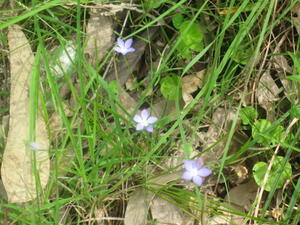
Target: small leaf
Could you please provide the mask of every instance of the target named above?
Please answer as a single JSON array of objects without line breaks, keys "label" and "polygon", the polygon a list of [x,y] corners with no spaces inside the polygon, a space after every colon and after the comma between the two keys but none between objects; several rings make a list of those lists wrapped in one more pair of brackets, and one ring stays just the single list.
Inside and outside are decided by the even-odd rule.
[{"label": "small leaf", "polygon": [[268,145],[270,142],[269,138],[266,137],[269,136],[270,132],[271,124],[272,123],[267,120],[263,119],[259,120],[258,120],[253,124],[252,131],[252,137],[259,143],[264,145]]},{"label": "small leaf", "polygon": [[173,14],[172,21],[173,25],[176,29],[180,29],[181,24],[183,23],[184,19],[183,15],[179,13],[178,13],[174,15]]},{"label": "small leaf", "polygon": [[145,0],[144,2],[146,7],[149,9],[154,9],[160,7],[161,5],[162,4],[166,2],[166,0]]},{"label": "small leaf", "polygon": [[256,119],[258,115],[257,111],[252,107],[250,106],[243,108],[240,110],[240,117],[242,121],[243,124],[246,125],[247,125],[254,122],[255,118]]},{"label": "small leaf", "polygon": [[[265,190],[268,191],[275,188],[276,189],[280,188],[284,185],[285,181],[291,177],[292,175],[292,168],[290,163],[288,161],[285,165],[278,182],[276,186],[275,185],[277,176],[280,172],[282,168],[282,163],[284,159],[282,156],[276,156],[266,184],[265,186]],[[253,172],[254,178],[257,184],[262,187],[263,182],[265,174],[266,174],[268,166],[268,164],[264,162],[259,162],[255,164],[253,168]]]},{"label": "small leaf", "polygon": [[177,50],[180,56],[186,59],[191,59],[192,55],[192,52],[188,46],[181,40],[177,46]]},{"label": "small leaf", "polygon": [[279,125],[271,132],[272,138],[272,144],[278,144],[278,141],[279,143],[284,135],[284,127],[280,125]]},{"label": "small leaf", "polygon": [[[203,42],[204,36],[204,30],[199,24],[195,22],[191,24],[191,21],[188,20],[183,22],[180,27],[181,39],[184,43],[187,46],[191,49],[199,52],[203,50],[204,46]],[[188,31],[187,29],[188,27]]]},{"label": "small leaf", "polygon": [[179,93],[178,92],[179,87],[180,79],[176,74],[170,74],[170,75],[162,79],[161,82],[160,90],[162,94],[166,99],[171,100],[176,100]]}]

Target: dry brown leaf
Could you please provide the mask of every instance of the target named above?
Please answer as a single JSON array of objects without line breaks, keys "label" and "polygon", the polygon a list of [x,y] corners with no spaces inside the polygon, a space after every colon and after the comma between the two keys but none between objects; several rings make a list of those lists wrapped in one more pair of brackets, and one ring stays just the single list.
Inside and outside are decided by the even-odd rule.
[{"label": "dry brown leaf", "polygon": [[137,225],[143,225],[147,224],[147,218],[149,206],[151,201],[153,197],[152,193],[144,189],[140,188],[138,188],[133,195],[129,201],[126,209],[124,225],[132,225],[134,224]]},{"label": "dry brown leaf", "polygon": [[[235,110],[227,110],[223,108],[218,108],[214,113],[212,117],[212,122],[209,127],[208,131],[204,133],[204,132],[197,134],[203,144],[203,149],[207,149],[211,148],[210,150],[203,153],[201,157],[203,161],[207,164],[214,162],[215,164],[220,159],[223,154],[224,146],[227,140],[225,137],[221,142],[220,140],[229,130],[233,121],[234,121],[236,114]],[[244,141],[239,135],[235,134],[232,140],[231,139],[230,153],[232,153],[239,149],[239,148]]]},{"label": "dry brown leaf", "polygon": [[102,9],[91,9],[90,12],[90,16],[91,16],[88,22],[86,33],[87,37],[87,44],[84,51],[85,54],[88,55],[90,61],[92,65],[96,66],[97,63],[101,62],[102,58],[106,55],[107,52],[111,47],[113,43],[114,39],[113,30],[113,26],[111,18],[100,14],[101,10]]},{"label": "dry brown leaf", "polygon": [[300,34],[300,3],[297,3],[292,10],[292,19],[295,23],[295,26],[297,30],[299,36]]},{"label": "dry brown leaf", "polygon": [[152,218],[155,220],[157,225],[173,224],[176,225],[186,225],[183,216],[183,212],[176,206],[158,197],[155,197],[152,202],[150,207],[151,209]]},{"label": "dry brown leaf", "polygon": [[118,95],[119,103],[122,105],[123,109],[119,107],[116,109],[118,109],[118,113],[124,117],[127,118],[127,114],[123,111],[124,108],[127,112],[127,113],[131,115],[134,111],[136,107],[136,101],[121,87],[119,87],[118,90]]},{"label": "dry brown leaf", "polygon": [[240,184],[242,183],[247,179],[249,175],[247,167],[246,167],[242,165],[236,164],[238,165],[232,165],[231,168],[235,173],[237,175],[237,179],[235,180],[234,181],[235,184]]},{"label": "dry brown leaf", "polygon": [[46,186],[49,176],[50,166],[50,162],[48,154],[49,144],[48,136],[45,124],[41,116],[37,115],[35,140],[41,150],[33,151],[28,147],[29,135],[29,81],[34,60],[34,56],[27,40],[19,25],[9,26],[8,39],[10,54],[11,83],[10,102],[10,114],[9,129],[5,151],[4,152],[1,173],[3,183],[6,190],[9,202],[21,203],[29,201],[35,198],[37,194],[36,189],[37,191],[35,176],[33,172],[33,155],[35,155],[36,172],[39,176],[40,182],[42,188]]},{"label": "dry brown leaf", "polygon": [[[141,188],[137,188],[131,198],[128,202],[125,215],[125,219],[124,224],[127,225],[146,225],[147,223],[148,209],[149,211],[150,204],[155,195],[155,194],[147,190]],[[174,173],[164,175],[150,180],[149,182],[149,186],[154,188],[158,185],[163,185],[171,181],[176,180],[180,178],[180,174],[178,172],[174,172]]]},{"label": "dry brown leaf", "polygon": [[[252,205],[252,202],[255,200],[256,194],[258,187],[255,182],[255,181],[252,180],[247,183],[239,185],[231,189],[225,198],[226,203],[224,205],[228,206],[229,210],[231,208],[238,210],[242,213],[247,213],[250,209]],[[247,218],[245,218],[239,215],[234,214],[228,211],[227,207],[222,206],[219,210],[220,214],[208,219],[208,224],[211,225],[220,225],[218,224],[235,225],[244,224],[245,220],[247,220]]]},{"label": "dry brown leaf", "polygon": [[216,215],[211,218],[208,219],[207,224],[208,225],[236,225],[245,224],[244,222],[244,218],[241,216],[237,215],[227,212],[220,215]]},{"label": "dry brown leaf", "polygon": [[186,106],[188,104],[193,100],[193,96],[191,94],[195,92],[197,89],[202,87],[202,85],[205,73],[205,70],[203,70],[198,72],[194,75],[188,75],[183,77],[182,80],[182,96]]},{"label": "dry brown leaf", "polygon": [[[274,60],[273,64],[276,69],[280,71],[284,71],[285,75],[287,73],[292,73],[293,69],[289,66],[288,61],[285,56],[281,55],[276,55],[272,56],[272,58],[273,62]],[[277,52],[272,53],[274,54]]]},{"label": "dry brown leaf", "polygon": [[275,112],[273,106],[274,102],[275,102],[279,99],[278,96],[280,92],[280,90],[271,76],[269,72],[265,71],[260,79],[258,87],[256,91],[256,97],[258,101],[259,104],[266,110],[267,114],[267,119],[270,121],[274,121],[275,117]]},{"label": "dry brown leaf", "polygon": [[225,199],[230,205],[232,207],[243,212],[248,211],[251,207],[256,197],[256,195],[258,188],[258,187],[253,179],[247,183],[243,184],[241,184],[231,189],[227,195],[226,195]]}]

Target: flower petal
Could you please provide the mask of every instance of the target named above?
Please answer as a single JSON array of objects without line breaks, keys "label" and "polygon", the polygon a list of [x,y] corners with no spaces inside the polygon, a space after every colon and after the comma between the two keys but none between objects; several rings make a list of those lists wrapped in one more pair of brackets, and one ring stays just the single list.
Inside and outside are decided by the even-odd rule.
[{"label": "flower petal", "polygon": [[125,44],[123,40],[121,38],[117,38],[117,42],[120,47],[122,48],[123,47],[124,49]]},{"label": "flower petal", "polygon": [[147,119],[147,122],[153,124],[151,123],[155,123],[158,119],[157,117],[151,116]]},{"label": "flower petal", "polygon": [[189,181],[192,180],[192,174],[187,171],[185,171],[182,176],[182,179]]},{"label": "flower petal", "polygon": [[149,110],[145,109],[144,108],[141,112],[141,114],[140,114],[142,119],[145,120],[147,120],[148,119],[150,115]]},{"label": "flower petal", "polygon": [[123,50],[121,50],[123,49],[118,46],[117,46],[112,49],[119,53],[122,53]]},{"label": "flower petal", "polygon": [[152,125],[149,125],[149,127],[148,125],[146,129],[147,131],[152,133],[154,129]]},{"label": "flower petal", "polygon": [[193,170],[195,167],[195,165],[194,160],[184,160],[184,168],[189,171],[189,170]]},{"label": "flower petal", "polygon": [[201,168],[198,173],[198,175],[202,177],[206,177],[210,175],[212,172],[210,169],[206,168]]},{"label": "flower petal", "polygon": [[35,142],[31,142],[30,141],[29,146],[32,150],[39,150],[40,148],[39,144]]},{"label": "flower petal", "polygon": [[142,123],[143,121],[140,115],[138,114],[136,114],[133,119],[134,121],[138,123]]},{"label": "flower petal", "polygon": [[196,185],[201,186],[204,180],[202,177],[198,176],[194,176],[192,179],[192,180]]},{"label": "flower petal", "polygon": [[144,125],[139,123],[136,125],[136,130],[139,131],[144,129]]},{"label": "flower petal", "polygon": [[128,49],[131,47],[133,40],[131,37],[130,39],[126,40],[124,44],[125,48]]},{"label": "flower petal", "polygon": [[126,53],[134,52],[136,50],[133,48],[128,48],[127,50],[126,48]]}]

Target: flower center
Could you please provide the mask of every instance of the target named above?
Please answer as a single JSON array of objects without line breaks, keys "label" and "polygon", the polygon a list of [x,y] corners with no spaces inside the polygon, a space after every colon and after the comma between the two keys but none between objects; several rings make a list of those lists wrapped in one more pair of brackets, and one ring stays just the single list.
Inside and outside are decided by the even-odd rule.
[{"label": "flower center", "polygon": [[143,126],[148,126],[149,125],[148,120],[144,118],[141,123]]},{"label": "flower center", "polygon": [[198,176],[198,169],[197,168],[193,168],[189,171],[190,173],[193,177],[195,176]]}]

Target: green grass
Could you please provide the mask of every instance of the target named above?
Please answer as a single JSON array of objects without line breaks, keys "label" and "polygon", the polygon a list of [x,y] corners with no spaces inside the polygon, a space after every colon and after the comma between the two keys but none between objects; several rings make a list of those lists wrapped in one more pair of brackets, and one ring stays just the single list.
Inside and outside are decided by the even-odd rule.
[{"label": "green grass", "polygon": [[[270,69],[268,61],[276,44],[276,37],[282,37],[283,27],[291,27],[290,11],[298,1],[287,2],[271,0],[242,1],[228,0],[221,4],[216,1],[165,1],[164,5],[156,9],[143,9],[143,1],[136,1],[135,5],[141,12],[123,10],[124,15],[128,15],[128,20],[124,25],[119,14],[114,19],[116,35],[124,28],[124,37],[137,39],[152,26],[163,20],[167,25],[160,26],[158,30],[160,43],[148,41],[144,55],[140,61],[142,68],[136,68],[131,77],[139,79],[130,94],[135,97],[137,104],[132,112],[123,106],[114,90],[103,76],[109,65],[113,67],[121,63],[123,58],[111,50],[96,67],[92,66],[84,55],[85,41],[85,30],[88,20],[88,7],[92,7],[95,2],[87,1],[68,3],[60,0],[48,1],[31,1],[15,2],[15,9],[4,8],[0,11],[12,16],[0,16],[1,44],[4,53],[1,57],[0,66],[8,71],[7,36],[7,28],[15,24],[21,25],[35,53],[35,59],[30,88],[30,138],[34,141],[35,119],[39,108],[47,124],[51,145],[49,152],[51,159],[51,175],[47,186],[34,201],[22,205],[9,203],[4,198],[0,204],[0,221],[4,224],[100,224],[93,219],[97,210],[103,210],[105,217],[113,217],[124,218],[127,202],[138,186],[148,190],[167,200],[197,220],[202,222],[201,213],[211,216],[227,211],[248,218],[247,224],[254,220],[258,224],[298,224],[300,215],[298,210],[300,185],[297,158],[299,151],[299,127],[297,122],[290,131],[294,136],[291,142],[284,141],[280,142],[279,154],[285,157],[285,162],[291,162],[293,169],[293,177],[280,194],[276,189],[265,193],[262,201],[255,200],[251,208],[245,214],[224,205],[224,197],[237,184],[230,166],[240,163],[248,168],[248,177],[252,177],[252,164],[259,161],[267,162],[275,153],[276,146],[267,146],[267,152],[251,135],[251,126],[240,126],[239,110],[243,107],[251,104],[259,111],[259,118],[265,118],[266,113],[256,101],[252,102],[248,99],[259,90],[251,89],[265,71]],[[168,167],[167,163],[170,158],[181,160],[191,158],[189,149],[182,149],[182,145],[191,145],[199,157],[204,152],[212,151],[213,147],[202,149],[198,139],[199,133],[213,125],[212,114],[220,107],[235,111],[236,115],[228,129],[222,131],[215,144],[222,143],[224,147],[220,158],[212,159],[208,165],[213,171],[212,179],[207,179],[208,186],[191,188],[179,179],[166,184],[150,185],[152,178],[172,173],[183,165]],[[206,73],[203,85],[194,95],[194,99],[188,106],[183,108],[181,99],[166,102],[174,106],[173,115],[165,113],[156,125],[154,133],[139,132],[135,131],[134,114],[146,105],[153,107],[159,102],[164,101],[159,90],[161,79],[171,71],[182,77],[196,73],[200,63],[205,65]],[[194,53],[191,59],[181,59],[177,49],[181,40],[177,38],[178,33],[171,23],[171,16],[180,11],[190,16],[191,24],[198,20],[207,30],[204,50]],[[71,39],[76,47],[76,58],[72,70],[64,74],[62,78],[57,78],[51,69],[51,49]],[[281,110],[279,102],[285,98],[283,94],[271,110],[276,111],[276,118],[272,125],[281,124],[286,130],[293,119],[288,110]],[[245,65],[234,61],[234,56],[244,45],[252,46],[253,52]],[[7,89],[0,89],[1,117],[9,114],[7,102],[1,100],[8,96],[9,85],[0,81],[0,85]],[[238,132],[246,133],[248,138],[235,153],[231,153],[232,144]],[[290,34],[281,53],[286,56],[287,51],[292,51],[289,43],[294,42],[294,52],[299,51],[298,36]],[[283,198],[279,205],[283,213],[277,222],[271,213],[279,197]],[[217,6],[227,8],[237,7],[236,12],[220,15],[217,10]],[[60,130],[54,131],[51,118],[54,114],[61,123]],[[124,224],[120,220],[104,220],[104,224]],[[6,138],[1,136],[1,156],[4,149]],[[62,88],[68,89],[68,96],[62,96]],[[257,218],[253,216],[256,208],[260,209]],[[295,94],[290,102],[297,102],[298,98]],[[109,1],[117,5],[122,1]],[[219,210],[222,204],[226,209]],[[266,134],[269,139],[275,138]],[[279,10],[281,2],[284,6]]]}]

